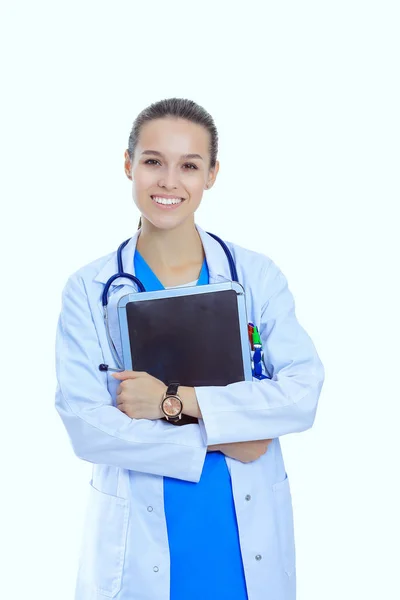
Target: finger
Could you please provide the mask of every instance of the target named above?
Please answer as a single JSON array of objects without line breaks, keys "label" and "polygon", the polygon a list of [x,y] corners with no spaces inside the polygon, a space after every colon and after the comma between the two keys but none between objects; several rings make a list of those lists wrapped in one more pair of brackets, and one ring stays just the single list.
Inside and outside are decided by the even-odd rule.
[{"label": "finger", "polygon": [[111,373],[112,377],[116,378],[114,379],[123,380],[129,378],[129,374],[133,372],[126,370],[125,371],[113,373]]},{"label": "finger", "polygon": [[135,371],[125,370],[125,371],[114,373],[112,373],[112,376],[117,379],[122,380],[130,379],[134,379],[148,375],[149,374],[145,372]]}]

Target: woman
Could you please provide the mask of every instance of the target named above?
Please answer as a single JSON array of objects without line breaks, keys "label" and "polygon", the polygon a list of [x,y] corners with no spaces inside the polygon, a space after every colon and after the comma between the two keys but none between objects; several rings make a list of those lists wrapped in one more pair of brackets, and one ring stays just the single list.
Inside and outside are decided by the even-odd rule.
[{"label": "woman", "polygon": [[[117,271],[116,251],[79,269],[66,282],[57,333],[57,378],[56,407],[64,423],[77,456],[94,464],[76,588],[76,600],[114,599],[121,600],[293,600],[295,596],[295,553],[291,496],[278,436],[311,428],[324,378],[324,369],[312,341],[296,319],[294,301],[283,274],[270,258],[229,242],[240,280],[245,289],[248,320],[258,326],[264,348],[263,379],[239,382],[222,387],[178,387],[184,414],[200,420],[177,428],[166,421],[160,407],[167,385],[146,373],[129,371],[112,374],[98,369],[99,363],[115,364],[104,326],[101,298],[105,282]],[[142,111],[135,121],[125,156],[125,173],[132,182],[133,199],[142,215],[138,230],[123,250],[124,270],[139,277],[147,290],[231,280],[228,262],[220,244],[195,223],[194,215],[205,190],[212,187],[218,174],[217,131],[210,115],[193,101],[173,98],[156,103]],[[120,297],[135,290],[135,284],[127,278],[116,280],[109,290],[109,328],[117,350],[121,350],[116,306]]]}]

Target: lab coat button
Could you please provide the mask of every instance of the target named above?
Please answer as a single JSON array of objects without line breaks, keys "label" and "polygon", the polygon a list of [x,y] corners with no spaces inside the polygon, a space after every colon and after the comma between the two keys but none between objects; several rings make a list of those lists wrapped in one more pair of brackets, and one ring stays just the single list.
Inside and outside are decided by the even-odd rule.
[{"label": "lab coat button", "polygon": [[245,496],[245,500],[248,501],[252,500],[251,499],[251,494],[250,496],[249,494]]},{"label": "lab coat button", "polygon": [[158,572],[159,570],[160,569],[156,566],[154,566],[153,569],[154,572]]},{"label": "lab coat button", "polygon": [[152,512],[153,511],[153,507],[152,506],[148,506],[147,509],[148,512]]},{"label": "lab coat button", "polygon": [[260,561],[262,558],[262,556],[260,555],[256,555],[255,559],[258,561]]}]

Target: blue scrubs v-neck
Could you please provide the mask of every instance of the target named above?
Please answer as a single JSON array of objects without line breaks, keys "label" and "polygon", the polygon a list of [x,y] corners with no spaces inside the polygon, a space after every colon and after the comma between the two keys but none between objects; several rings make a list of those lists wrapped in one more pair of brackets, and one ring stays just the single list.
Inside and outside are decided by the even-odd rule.
[{"label": "blue scrubs v-neck", "polygon": [[[248,600],[230,475],[224,455],[220,452],[209,452],[206,456],[200,481],[195,483],[164,476],[164,507],[166,519],[171,563],[170,572],[170,600]],[[165,288],[137,250],[134,257],[135,273],[145,286],[146,291],[155,291]],[[196,285],[204,285],[209,283],[209,272],[205,259]]]}]

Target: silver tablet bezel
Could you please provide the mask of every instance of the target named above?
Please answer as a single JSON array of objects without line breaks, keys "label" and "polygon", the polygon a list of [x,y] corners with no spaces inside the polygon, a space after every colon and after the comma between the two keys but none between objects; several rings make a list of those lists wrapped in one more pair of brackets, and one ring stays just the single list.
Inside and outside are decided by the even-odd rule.
[{"label": "silver tablet bezel", "polygon": [[119,299],[117,307],[124,366],[125,370],[132,370],[132,364],[126,306],[129,302],[139,302],[147,300],[170,297],[186,296],[228,290],[234,290],[237,295],[237,301],[242,352],[243,364],[243,368],[245,380],[253,380],[252,372],[250,348],[248,336],[248,326],[244,287],[237,282],[223,282],[220,283],[186,287],[182,287],[166,289],[155,291],[131,293],[123,296]]}]

